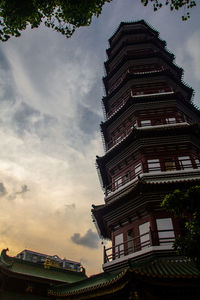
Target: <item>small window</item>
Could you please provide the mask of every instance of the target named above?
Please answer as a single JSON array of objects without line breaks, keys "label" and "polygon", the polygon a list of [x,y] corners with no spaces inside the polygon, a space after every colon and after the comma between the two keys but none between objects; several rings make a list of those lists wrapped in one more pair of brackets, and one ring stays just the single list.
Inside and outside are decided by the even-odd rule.
[{"label": "small window", "polygon": [[118,178],[114,180],[114,185],[115,189],[118,189],[122,184],[122,177],[121,176],[119,177]]},{"label": "small window", "polygon": [[32,260],[35,264],[37,261],[37,256],[34,255],[32,258]]},{"label": "small window", "polygon": [[131,174],[129,170],[125,175],[124,178],[124,183],[126,183],[130,181],[131,179]]},{"label": "small window", "polygon": [[138,176],[142,171],[142,167],[141,163],[140,163],[136,165],[134,169],[135,173],[135,176]]},{"label": "small window", "polygon": [[182,157],[178,157],[179,164],[182,170],[183,169],[191,169],[192,167],[191,160],[189,156],[184,156]]},{"label": "small window", "polygon": [[174,161],[169,159],[170,160],[166,160],[164,163],[165,167],[165,171],[174,171],[176,168],[175,162]]},{"label": "small window", "polygon": [[132,128],[137,128],[138,127],[137,123],[137,119],[133,124]]},{"label": "small window", "polygon": [[169,117],[171,118],[166,118],[166,123],[168,124],[172,124],[176,123],[176,119],[173,117]]},{"label": "small window", "polygon": [[119,141],[123,138],[120,136],[119,136],[115,139],[115,143],[121,142]]},{"label": "small window", "polygon": [[142,120],[141,123],[141,127],[150,126],[151,126],[151,120]]},{"label": "small window", "polygon": [[164,218],[162,219],[158,219],[156,220],[157,226],[158,234],[160,245],[172,245],[172,243],[174,239],[174,232],[173,228],[172,219],[170,218]]},{"label": "small window", "polygon": [[145,222],[147,223],[144,223],[140,225],[139,224],[139,229],[140,239],[141,249],[145,248],[150,246],[150,234],[149,236],[150,228],[150,222]]},{"label": "small window", "polygon": [[199,169],[200,169],[200,160],[199,159],[195,159],[196,168]]},{"label": "small window", "polygon": [[120,258],[118,257],[124,256],[124,250],[123,237],[123,233],[116,235],[115,238],[115,246],[114,250],[115,258]]},{"label": "small window", "polygon": [[160,165],[160,163],[159,159],[150,159],[152,160],[147,160],[148,168],[149,172],[156,172],[161,170]]},{"label": "small window", "polygon": [[127,235],[127,250],[128,254],[133,253],[134,251],[134,239],[133,241],[134,237],[134,233],[133,229],[129,229],[131,230],[128,230]]}]

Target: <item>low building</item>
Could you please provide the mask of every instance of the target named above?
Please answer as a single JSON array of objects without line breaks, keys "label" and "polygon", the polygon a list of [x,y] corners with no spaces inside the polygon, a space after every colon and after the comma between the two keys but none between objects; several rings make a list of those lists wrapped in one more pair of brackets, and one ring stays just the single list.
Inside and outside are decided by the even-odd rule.
[{"label": "low building", "polygon": [[25,249],[16,255],[16,258],[26,261],[27,261],[40,264],[52,265],[63,268],[75,271],[77,272],[81,272],[83,268],[82,267],[80,262],[70,261],[72,260],[67,260],[66,258],[62,259],[57,255],[49,255],[37,252],[30,250]]},{"label": "low building", "polygon": [[37,263],[32,261],[8,256],[7,253],[8,249],[4,249],[1,253],[0,258],[0,298],[5,300],[9,299],[19,299],[24,300],[29,299],[35,299],[39,300],[45,299],[49,297],[48,290],[53,286],[59,286],[63,284],[69,285],[83,280],[87,278],[85,274],[84,269],[78,272],[64,268],[58,267],[53,266],[55,265],[46,265],[41,263]]}]

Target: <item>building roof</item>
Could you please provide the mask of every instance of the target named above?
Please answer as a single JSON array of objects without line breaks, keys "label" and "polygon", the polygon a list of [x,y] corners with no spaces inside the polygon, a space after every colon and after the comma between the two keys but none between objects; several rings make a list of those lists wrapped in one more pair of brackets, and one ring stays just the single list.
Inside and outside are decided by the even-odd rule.
[{"label": "building roof", "polygon": [[144,261],[140,263],[131,262],[131,268],[135,274],[142,276],[156,278],[166,278],[170,279],[185,278],[185,279],[198,278],[200,279],[200,271],[194,263],[184,258],[177,257],[173,257],[171,258],[162,258],[151,260],[148,262]]},{"label": "building roof", "polygon": [[146,29],[150,31],[157,36],[159,36],[159,34],[157,30],[156,30],[149,24],[145,21],[143,20],[138,20],[138,21],[122,22],[120,24],[112,36],[109,40],[110,45],[111,44],[113,39],[115,38],[115,37],[122,27],[126,26],[127,28],[131,26],[132,25],[143,25]]},{"label": "building roof", "polygon": [[39,280],[58,282],[71,283],[82,280],[86,278],[86,276],[84,272],[77,272],[60,268],[54,267],[46,268],[41,264],[30,262],[13,257],[8,256],[6,253],[9,249],[5,249],[1,251],[0,262],[0,272],[12,277],[28,277],[34,280],[36,280],[41,279]]},{"label": "building roof", "polygon": [[82,294],[86,293],[90,291],[93,291],[106,288],[116,283],[119,284],[120,280],[126,275],[127,271],[126,269],[122,271],[114,274],[108,273],[107,272],[98,274],[90,277],[85,280],[84,280],[79,283],[72,284],[68,286],[64,285],[56,286],[53,288],[49,290],[49,294],[63,297],[61,296],[66,296]]},{"label": "building roof", "polygon": [[34,254],[38,256],[42,256],[46,257],[59,259],[60,261],[65,262],[63,261],[67,262],[80,265],[80,262],[70,260],[65,258],[61,259],[58,255],[54,254],[55,255],[50,255],[42,253],[27,249],[25,249],[23,250],[16,255],[16,257],[19,257],[20,254],[27,253]]},{"label": "building roof", "polygon": [[140,281],[147,280],[152,283],[162,285],[162,282],[168,280],[169,283],[172,279],[176,284],[175,280],[183,279],[182,284],[186,285],[190,283],[190,279],[195,279],[197,287],[199,285],[200,275],[200,271],[194,264],[194,263],[183,258],[176,257],[168,258],[161,258],[157,259],[153,258],[138,263],[132,262],[129,263],[129,267],[117,273],[113,274],[106,272],[93,276],[85,280],[78,282],[74,284],[57,286],[49,289],[49,294],[59,297],[73,296],[84,297],[84,299],[87,299],[102,295],[111,294],[117,291],[122,289],[130,282],[136,285]]},{"label": "building roof", "polygon": [[[130,133],[129,135],[128,135],[117,144],[113,147],[108,150],[102,157],[97,157],[96,161],[97,165],[97,169],[98,168],[101,175],[103,188],[104,187],[109,184],[109,183],[106,171],[106,165],[112,158],[117,157],[121,150],[125,149],[133,143],[133,141],[140,140],[153,137],[153,138],[157,137],[158,138],[167,136],[170,139],[171,136],[179,137],[179,141],[181,135],[183,136],[188,134],[196,136],[199,138],[200,132],[200,126],[196,123],[194,123],[190,125],[183,123],[183,125],[176,126],[178,125],[174,124],[174,126],[162,126],[154,128],[153,126],[145,129],[146,130],[141,130],[141,128],[133,129]],[[190,142],[190,139],[187,140]]]},{"label": "building roof", "polygon": [[[141,176],[137,182],[128,188],[124,189],[120,192],[113,195],[112,199],[110,198],[105,204],[97,205],[92,205],[92,210],[91,210],[95,224],[99,233],[102,238],[111,238],[110,234],[110,230],[107,225],[107,217],[111,212],[114,213],[114,211],[119,209],[124,203],[129,204],[129,200],[134,206],[134,202],[130,200],[138,196],[143,190],[143,192],[147,189],[153,191],[153,189],[161,191],[163,193],[163,197],[168,193],[172,192],[175,189],[180,187],[181,188],[184,183],[184,187],[191,186],[191,184],[200,184],[200,173],[198,169],[193,169],[189,174],[182,172],[182,177],[179,176],[178,172],[168,172],[168,176],[166,179],[164,174],[161,173],[156,175],[156,176],[150,173],[143,173],[144,176]],[[127,214],[131,214],[128,207]]]}]

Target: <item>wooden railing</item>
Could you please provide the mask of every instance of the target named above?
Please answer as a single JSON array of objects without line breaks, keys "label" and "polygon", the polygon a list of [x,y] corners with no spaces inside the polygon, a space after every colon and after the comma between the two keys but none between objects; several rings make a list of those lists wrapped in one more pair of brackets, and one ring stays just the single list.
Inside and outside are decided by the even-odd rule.
[{"label": "wooden railing", "polygon": [[133,253],[135,253],[144,249],[148,248],[152,246],[172,246],[173,243],[175,239],[175,233],[173,229],[160,230],[152,231],[150,227],[149,231],[143,234],[128,240],[124,242],[114,246],[106,249],[104,245],[104,263],[110,262]]},{"label": "wooden railing", "polygon": [[135,179],[137,180],[138,176],[143,173],[163,172],[181,170],[196,169],[200,169],[200,163],[198,158],[193,164],[190,159],[183,159],[179,160],[178,158],[175,160],[167,160],[163,162],[151,162],[141,163],[137,162],[137,166],[139,165],[141,166],[137,168],[136,173],[134,169],[129,171],[124,175],[122,176],[118,175],[120,176],[110,184],[106,186],[105,191],[105,196],[107,196],[111,193],[116,191],[120,188],[122,187],[129,182],[133,181]]},{"label": "wooden railing", "polygon": [[133,97],[144,96],[157,94],[172,93],[173,93],[173,89],[170,87],[164,86],[166,87],[158,87],[142,88],[144,87],[138,88],[133,88],[123,95],[122,96],[120,99],[115,102],[114,103],[114,107],[111,107],[109,111],[107,112],[106,117],[108,118],[116,113],[120,108],[124,106],[130,96]]},{"label": "wooden railing", "polygon": [[121,135],[110,141],[106,144],[106,150],[108,150],[113,147],[113,146],[117,144],[121,141],[127,136],[129,135],[132,130],[132,127],[127,128],[126,131],[125,129]]},{"label": "wooden railing", "polygon": [[[134,123],[122,131],[120,135],[115,137],[115,136],[108,142],[106,144],[106,151],[107,151],[111,148],[116,145],[120,142],[127,136],[128,136],[133,129],[133,127],[136,128],[140,128],[138,129],[145,127],[160,125],[176,124],[186,122],[189,124],[189,122],[188,122],[182,118],[182,120],[179,116],[179,120],[177,120],[174,118],[168,118],[168,120],[159,118],[152,118],[149,120],[147,120],[151,122],[149,125],[149,123],[138,125],[134,125]],[[141,119],[140,123],[142,121]]]},{"label": "wooden railing", "polygon": [[108,91],[108,94],[111,94],[120,84],[124,79],[125,78],[127,73],[132,74],[141,74],[150,73],[159,72],[165,69],[163,66],[150,66],[146,65],[148,66],[139,66],[138,69],[136,65],[136,67],[132,67],[125,71],[116,79],[114,83],[110,84],[109,83],[110,87]]},{"label": "wooden railing", "polygon": [[126,103],[129,98],[131,94],[130,90],[127,91],[129,92],[124,93],[121,98],[120,101],[116,101],[114,104],[114,108],[113,106],[107,114],[107,118],[111,117],[114,114],[122,107],[123,107],[125,103]]}]

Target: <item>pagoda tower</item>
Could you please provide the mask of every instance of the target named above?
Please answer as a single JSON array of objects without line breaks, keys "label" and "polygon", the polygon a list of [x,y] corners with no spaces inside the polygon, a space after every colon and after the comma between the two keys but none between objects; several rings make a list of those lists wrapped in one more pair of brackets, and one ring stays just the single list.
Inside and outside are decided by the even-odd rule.
[{"label": "pagoda tower", "polygon": [[183,70],[174,63],[174,55],[166,49],[166,42],[159,38],[159,33],[143,21],[127,23],[122,23],[109,41],[110,46],[107,50],[108,59],[105,63],[106,75],[103,79],[106,94],[102,101],[106,120],[100,124],[105,148],[105,155],[96,159],[97,167],[105,197],[105,204],[93,206],[92,212],[94,221],[101,237],[112,241],[112,246],[104,251],[103,270],[114,272],[127,266],[132,262],[142,261],[151,257],[172,257],[176,255],[172,247],[173,242],[176,236],[181,234],[182,230],[181,222],[162,209],[160,205],[165,195],[172,192],[177,188],[188,188],[192,185],[200,183],[200,112],[192,103],[193,89],[184,83],[182,79]]}]

